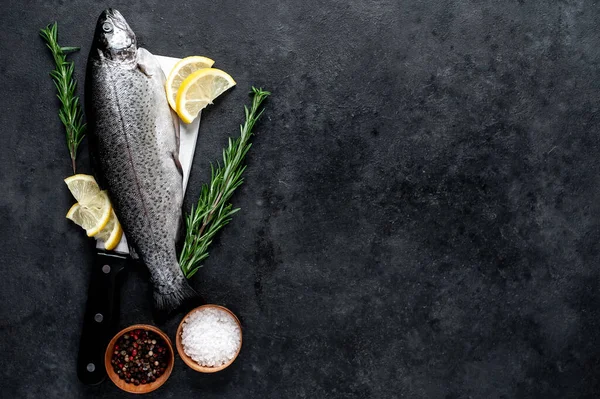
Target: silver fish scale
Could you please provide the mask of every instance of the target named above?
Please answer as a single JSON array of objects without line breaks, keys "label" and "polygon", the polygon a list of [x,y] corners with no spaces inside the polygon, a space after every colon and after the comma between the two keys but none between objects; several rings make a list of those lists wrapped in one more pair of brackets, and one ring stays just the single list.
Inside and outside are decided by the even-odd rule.
[{"label": "silver fish scale", "polygon": [[[150,53],[140,48],[137,53],[138,61],[143,67],[143,72],[135,65],[119,65],[109,61],[97,61],[92,68],[91,102],[95,114],[93,130],[96,137],[98,163],[117,215],[124,229],[128,240],[150,271],[155,289],[159,295],[186,296],[179,293],[183,282],[187,286],[176,257],[176,240],[182,218],[182,204],[183,198],[182,175],[175,162],[178,152],[175,125],[164,91],[165,77],[158,63]],[[156,304],[161,307],[160,299],[155,292]]]}]

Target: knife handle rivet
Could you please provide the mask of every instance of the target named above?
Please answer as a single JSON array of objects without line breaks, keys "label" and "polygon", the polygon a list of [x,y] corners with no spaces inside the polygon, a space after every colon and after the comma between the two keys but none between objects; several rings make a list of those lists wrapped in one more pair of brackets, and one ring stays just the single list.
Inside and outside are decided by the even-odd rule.
[{"label": "knife handle rivet", "polygon": [[95,365],[92,363],[88,363],[86,367],[86,370],[91,373],[95,371]]},{"label": "knife handle rivet", "polygon": [[103,315],[101,313],[97,313],[96,315],[95,313],[94,319],[96,322],[101,323],[103,320]]},{"label": "knife handle rivet", "polygon": [[107,274],[110,273],[111,269],[112,268],[108,265],[104,265],[102,268],[103,273]]}]

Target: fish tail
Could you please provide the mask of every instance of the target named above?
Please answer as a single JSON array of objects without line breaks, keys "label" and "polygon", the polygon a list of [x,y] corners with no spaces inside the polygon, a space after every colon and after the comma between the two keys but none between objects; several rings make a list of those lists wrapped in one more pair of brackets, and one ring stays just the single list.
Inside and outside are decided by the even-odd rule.
[{"label": "fish tail", "polygon": [[161,312],[170,313],[178,308],[185,303],[199,298],[199,296],[195,290],[190,286],[185,278],[182,276],[175,280],[168,290],[157,288],[156,287],[153,294],[155,309]]}]

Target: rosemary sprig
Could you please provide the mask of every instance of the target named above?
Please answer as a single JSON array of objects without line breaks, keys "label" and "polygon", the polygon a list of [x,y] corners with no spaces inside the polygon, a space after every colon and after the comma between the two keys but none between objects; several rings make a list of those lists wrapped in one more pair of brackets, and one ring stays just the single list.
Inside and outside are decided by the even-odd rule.
[{"label": "rosemary sprig", "polygon": [[266,91],[252,87],[252,104],[250,108],[245,106],[245,123],[240,126],[241,133],[239,137],[235,139],[229,138],[228,147],[223,150],[223,165],[211,166],[211,177],[210,184],[203,184],[197,204],[186,217],[186,233],[184,245],[179,258],[180,265],[185,276],[190,279],[201,267],[201,262],[209,256],[208,248],[217,232],[231,221],[232,215],[239,211],[239,208],[233,209],[232,204],[228,202],[234,192],[243,182],[242,175],[246,167],[242,163],[244,158],[251,146],[250,139],[253,127],[262,114],[263,110],[259,110],[261,103],[271,94]]},{"label": "rosemary sprig", "polygon": [[72,61],[66,61],[66,54],[79,50],[79,47],[61,47],[58,43],[58,32],[57,23],[55,22],[40,30],[40,34],[45,41],[53,56],[55,64],[55,69],[49,73],[57,89],[57,96],[61,102],[61,106],[59,110],[59,117],[66,129],[66,139],[72,165],[73,173],[76,173],[76,159],[78,147],[85,135],[85,124],[83,121],[83,115],[78,95],[76,95],[77,83],[73,77],[74,65]]}]

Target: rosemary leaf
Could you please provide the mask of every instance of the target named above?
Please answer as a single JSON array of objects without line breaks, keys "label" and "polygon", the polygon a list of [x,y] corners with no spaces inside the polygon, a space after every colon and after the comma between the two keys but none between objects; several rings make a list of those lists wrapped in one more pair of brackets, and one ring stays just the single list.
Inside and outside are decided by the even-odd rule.
[{"label": "rosemary leaf", "polygon": [[240,136],[234,139],[229,138],[228,147],[223,150],[223,164],[211,165],[211,182],[202,186],[198,201],[186,218],[186,234],[184,244],[179,259],[180,265],[185,276],[190,279],[202,265],[201,263],[208,257],[208,248],[216,234],[232,220],[232,216],[241,209],[234,209],[229,201],[234,192],[243,182],[242,175],[246,167],[243,163],[244,158],[251,146],[250,139],[253,127],[262,114],[260,107],[262,103],[271,93],[253,87],[251,92],[252,98],[252,104],[250,108],[244,106],[245,123],[240,126]]},{"label": "rosemary leaf", "polygon": [[56,22],[40,30],[40,34],[46,43],[52,54],[55,65],[55,69],[50,74],[57,90],[57,96],[61,104],[59,111],[59,118],[65,127],[66,133],[66,140],[69,153],[71,160],[71,164],[74,175],[76,172],[76,159],[78,148],[85,135],[85,124],[83,121],[83,114],[78,96],[76,95],[77,87],[77,83],[73,76],[74,69],[74,65],[72,61],[66,61],[66,55],[71,52],[78,51],[79,47],[61,47],[58,43],[58,28]]}]

